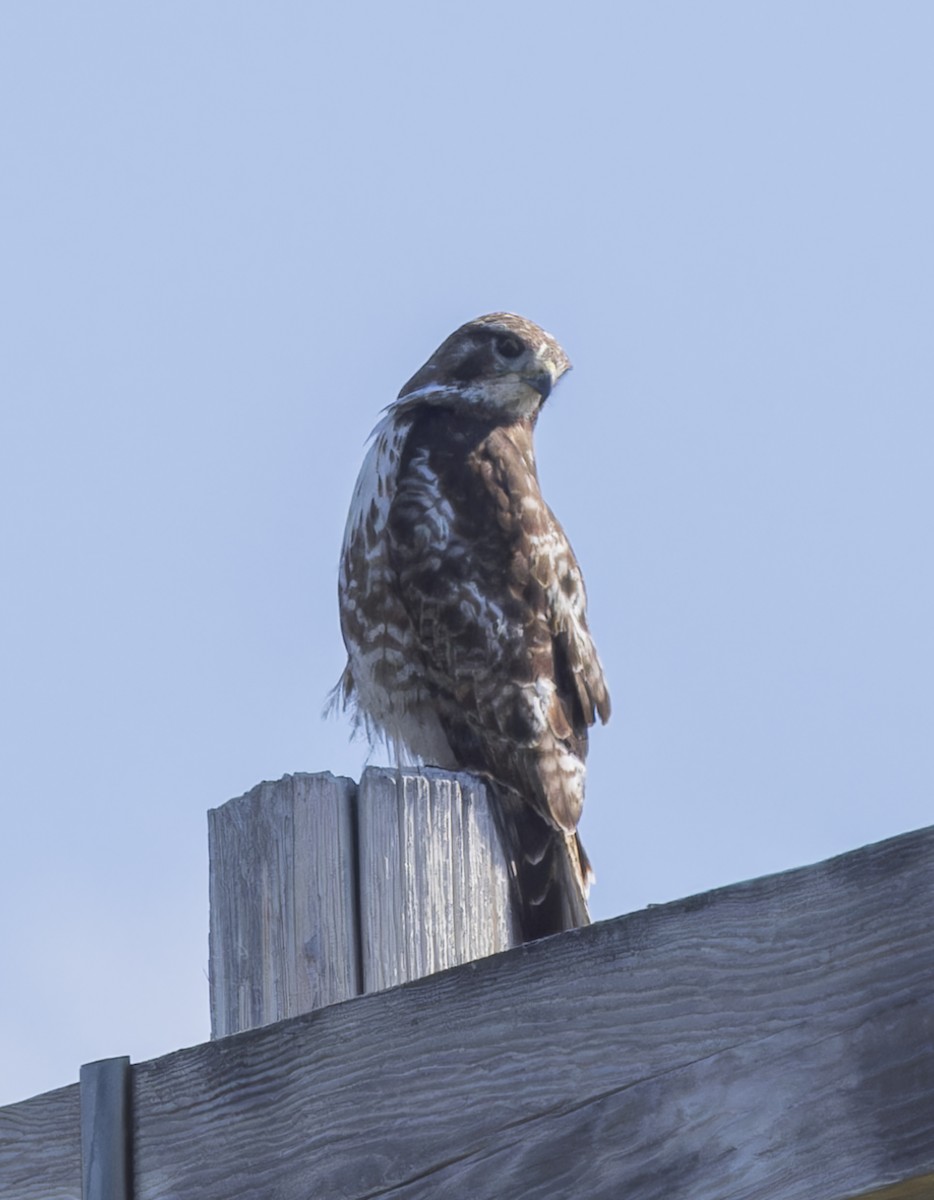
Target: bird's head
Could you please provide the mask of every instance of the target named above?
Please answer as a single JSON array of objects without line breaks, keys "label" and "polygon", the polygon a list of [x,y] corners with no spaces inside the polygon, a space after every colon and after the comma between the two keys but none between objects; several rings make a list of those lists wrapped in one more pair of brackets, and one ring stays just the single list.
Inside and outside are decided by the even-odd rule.
[{"label": "bird's head", "polygon": [[530,321],[512,313],[495,313],[480,317],[465,324],[452,333],[401,390],[396,406],[405,409],[421,404],[470,410],[507,421],[534,417],[554,386],[571,365],[565,352],[552,336]]}]

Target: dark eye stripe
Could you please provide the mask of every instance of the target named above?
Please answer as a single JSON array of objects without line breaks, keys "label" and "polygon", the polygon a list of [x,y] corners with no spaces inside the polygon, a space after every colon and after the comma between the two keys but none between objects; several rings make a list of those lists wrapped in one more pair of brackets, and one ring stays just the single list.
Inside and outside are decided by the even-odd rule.
[{"label": "dark eye stripe", "polygon": [[460,382],[469,383],[483,374],[486,367],[485,356],[480,350],[475,350],[455,366],[454,377]]},{"label": "dark eye stripe", "polygon": [[521,341],[517,337],[510,335],[503,335],[495,338],[495,346],[498,353],[503,357],[509,359],[517,358],[523,353],[524,347]]}]

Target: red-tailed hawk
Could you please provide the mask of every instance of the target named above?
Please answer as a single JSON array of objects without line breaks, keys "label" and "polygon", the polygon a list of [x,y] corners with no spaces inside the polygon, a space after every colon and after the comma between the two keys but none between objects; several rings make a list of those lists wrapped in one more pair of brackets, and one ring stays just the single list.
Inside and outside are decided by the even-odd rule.
[{"label": "red-tailed hawk", "polygon": [[349,658],[338,689],[371,738],[382,735],[400,759],[475,773],[491,782],[505,849],[513,869],[525,937],[529,939],[589,922],[585,898],[590,869],[576,832],[583,805],[588,726],[610,716],[609,694],[586,620],[586,597],[580,569],[563,530],[541,495],[534,458],[533,431],[541,406],[571,363],[558,343],[540,327],[514,314],[495,313],[467,323],[453,333],[404,387],[376,429],[355,488],[344,539],[339,584],[341,626]]}]

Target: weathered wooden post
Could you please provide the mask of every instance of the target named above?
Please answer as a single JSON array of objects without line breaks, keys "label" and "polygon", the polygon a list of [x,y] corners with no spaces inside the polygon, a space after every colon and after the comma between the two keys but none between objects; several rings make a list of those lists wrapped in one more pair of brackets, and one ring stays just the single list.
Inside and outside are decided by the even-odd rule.
[{"label": "weathered wooden post", "polygon": [[376,991],[511,947],[520,941],[506,864],[483,785],[473,777],[442,772],[368,768],[359,784],[328,774],[287,776],[276,783],[267,783],[209,813],[212,1036],[217,1037],[254,1028],[367,992]]},{"label": "weathered wooden post", "polygon": [[353,803],[355,783],[329,774],[287,776],[275,783],[262,783],[240,798],[209,812],[210,888],[210,999],[212,1036],[217,1037],[260,1026],[359,994]]}]

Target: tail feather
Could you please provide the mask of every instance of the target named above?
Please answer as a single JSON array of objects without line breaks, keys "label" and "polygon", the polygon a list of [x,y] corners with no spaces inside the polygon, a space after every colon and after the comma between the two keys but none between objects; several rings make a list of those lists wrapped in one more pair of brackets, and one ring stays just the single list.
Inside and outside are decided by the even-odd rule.
[{"label": "tail feather", "polygon": [[486,781],[495,799],[493,804],[505,856],[509,864],[523,941],[530,941],[589,924],[590,918],[585,895],[592,875],[589,862],[576,833],[568,834],[550,824],[515,792],[501,785]]}]

